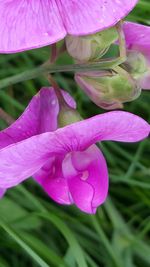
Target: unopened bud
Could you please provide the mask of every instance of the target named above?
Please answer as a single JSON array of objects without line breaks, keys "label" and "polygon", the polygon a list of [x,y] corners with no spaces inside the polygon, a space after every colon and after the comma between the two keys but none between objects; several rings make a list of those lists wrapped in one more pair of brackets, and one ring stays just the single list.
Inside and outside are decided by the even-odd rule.
[{"label": "unopened bud", "polygon": [[[123,74],[110,71],[98,71],[100,72],[96,72],[77,74],[75,76],[75,80],[84,91],[95,104],[105,109],[112,109],[121,108],[123,107],[123,103],[128,102],[129,102],[135,99],[140,95],[141,91],[140,87],[138,86],[136,82],[131,76],[127,74],[127,76]],[[125,72],[123,69],[123,73]]]},{"label": "unopened bud", "polygon": [[60,108],[59,114],[58,117],[58,125],[59,127],[63,127],[65,126],[81,120],[83,119],[81,117],[77,110],[74,109],[66,105],[62,105]]},{"label": "unopened bud", "polygon": [[138,79],[146,73],[148,69],[148,67],[146,59],[143,54],[140,53],[135,51],[129,51],[127,54],[127,59],[125,63],[124,64],[125,68],[130,72],[135,79]]},{"label": "unopened bud", "polygon": [[102,31],[98,33],[90,35],[82,36],[76,36],[68,35],[66,38],[66,46],[69,54],[77,61],[81,62],[85,62],[93,60],[96,60],[102,57],[108,50],[111,44],[112,44],[118,39],[118,35],[117,31],[115,27],[114,27]]},{"label": "unopened bud", "polygon": [[146,89],[150,89],[150,84],[149,80],[150,74],[150,69],[149,65],[145,56],[139,52],[135,51],[129,51],[127,55],[127,59],[125,63],[124,64],[124,68],[133,76],[136,81],[140,84],[141,88]]}]

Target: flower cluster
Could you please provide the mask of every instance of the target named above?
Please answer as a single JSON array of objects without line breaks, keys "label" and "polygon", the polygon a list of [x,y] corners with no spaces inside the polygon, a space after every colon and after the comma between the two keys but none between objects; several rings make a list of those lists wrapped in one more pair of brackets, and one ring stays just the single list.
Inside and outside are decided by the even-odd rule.
[{"label": "flower cluster", "polygon": [[75,112],[76,105],[72,98],[63,91],[64,105],[67,107],[66,112],[73,115],[67,116],[70,123],[73,118],[73,123],[58,129],[59,123],[62,125],[62,121],[58,120],[61,109],[58,99],[53,88],[43,88],[32,100],[20,118],[8,128],[0,132],[0,185],[3,193],[5,189],[14,186],[31,176],[40,184],[52,199],[62,204],[70,204],[74,203],[82,210],[89,213],[94,213],[97,207],[105,201],[108,190],[108,172],[106,162],[102,152],[96,147],[95,143],[99,141],[110,140],[126,142],[136,142],[148,136],[150,130],[150,126],[142,119],[135,115],[121,111],[114,111],[99,115],[89,119],[79,121],[79,117]]},{"label": "flower cluster", "polygon": [[[109,109],[122,108],[124,102],[129,102],[137,98],[140,94],[142,89],[150,89],[150,31],[150,27],[141,25],[134,23],[128,22],[123,23],[123,29],[125,37],[126,43],[126,49],[127,57],[125,62],[121,66],[108,71],[101,71],[81,73],[76,73],[75,78],[76,82],[78,83],[80,87],[90,98],[95,104],[105,109]],[[83,41],[86,47],[89,47],[89,40],[84,37],[78,38],[80,37],[69,37],[69,42],[67,39],[67,45],[69,53],[77,60],[82,59],[81,54],[79,57],[79,52],[78,50],[80,46],[83,46]],[[102,40],[103,45],[106,44],[105,49],[105,53],[111,44],[117,39],[117,35],[109,33],[110,29],[105,32],[106,35],[108,31],[108,37],[107,41],[103,41],[106,37]],[[91,45],[90,43],[91,52],[90,53],[91,57],[85,58],[84,52],[89,56],[89,51],[85,51],[85,49],[83,54],[80,47],[80,52],[84,57],[87,62],[91,60],[93,56],[93,46],[95,46],[95,39],[91,37]],[[100,46],[97,41],[97,51],[95,47],[94,47],[98,54],[94,56],[97,61],[97,55],[101,56],[104,50]],[[101,41],[103,35],[99,37],[99,41]],[[77,59],[76,52],[78,52],[78,57]],[[110,35],[112,38],[111,40]]]},{"label": "flower cluster", "polygon": [[[108,193],[108,172],[106,160],[96,143],[104,141],[137,142],[147,137],[150,132],[150,125],[143,119],[126,111],[112,111],[83,120],[77,110],[76,103],[72,97],[58,86],[51,78],[53,87],[43,88],[33,98],[21,116],[7,128],[0,132],[0,198],[10,188],[17,185],[32,176],[35,181],[40,184],[47,194],[56,202],[67,205],[74,204],[83,211],[91,214],[96,212],[97,207],[105,201]],[[142,89],[150,89],[150,31],[148,26],[143,26],[135,23],[123,22],[121,36],[118,30],[118,22],[126,16],[133,8],[138,0],[111,0],[107,1],[99,0],[67,0],[63,1],[53,0],[6,0],[0,2],[0,53],[12,53],[40,47],[55,43],[60,40],[65,38],[67,52],[74,58],[75,62],[84,66],[93,63],[105,62],[111,47],[119,47],[124,37],[126,41],[126,53],[124,61],[115,66],[101,70],[86,72],[76,72],[75,80],[91,99],[95,103],[102,108],[109,109],[122,108],[124,102],[130,101],[138,97]]]}]

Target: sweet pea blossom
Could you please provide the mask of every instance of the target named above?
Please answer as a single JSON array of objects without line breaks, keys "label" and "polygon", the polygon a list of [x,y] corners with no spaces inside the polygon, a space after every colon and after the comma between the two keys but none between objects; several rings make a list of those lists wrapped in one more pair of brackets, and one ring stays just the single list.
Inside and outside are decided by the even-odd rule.
[{"label": "sweet pea blossom", "polygon": [[114,25],[128,14],[134,7],[138,1],[138,0],[98,0],[67,0],[63,1],[59,0],[0,0],[0,53],[6,53],[17,52],[40,47],[52,44],[64,38],[67,34],[76,35],[85,35],[94,33],[110,27]]},{"label": "sweet pea blossom", "polygon": [[[77,83],[80,87],[89,97],[95,104],[105,109],[123,108],[123,103],[132,101],[136,99],[140,94],[142,89],[150,89],[150,27],[130,22],[124,22],[123,27],[126,42],[127,56],[127,60],[118,68],[112,71],[97,71],[81,73],[75,73],[75,79]],[[77,47],[76,50],[74,48],[73,54],[75,54]],[[73,40],[76,38],[74,36]]]},{"label": "sweet pea blossom", "polygon": [[76,36],[68,35],[65,39],[66,47],[69,54],[72,57],[78,62],[83,63],[81,62],[86,63],[89,61],[94,61],[99,59],[104,55],[106,54],[110,47],[114,42],[118,40],[118,34],[117,29],[116,27],[113,27],[106,29],[95,34],[92,34],[84,36]]},{"label": "sweet pea blossom", "polygon": [[[61,204],[69,205],[75,203],[78,208],[87,213],[95,213],[98,206],[104,202],[108,193],[108,173],[106,161],[102,153],[95,144],[98,141],[103,141],[108,140],[126,142],[137,142],[147,137],[150,131],[150,127],[148,123],[141,118],[128,112],[119,111],[115,111],[95,116],[89,119],[79,121],[58,129],[58,115],[60,111],[60,106],[57,97],[53,88],[43,88],[31,101],[21,117],[9,127],[0,132],[0,186],[2,195],[6,189],[17,185],[26,179],[31,176],[39,183],[53,200]],[[66,93],[62,91],[63,96],[69,108],[73,111],[76,107],[75,103],[71,97]]]},{"label": "sweet pea blossom", "polygon": [[135,51],[142,54],[144,57],[146,61],[147,65],[147,70],[143,76],[141,78],[141,85],[142,89],[150,89],[150,27],[135,23],[129,22],[125,22],[123,27],[125,35],[126,42],[127,48],[130,52]]}]

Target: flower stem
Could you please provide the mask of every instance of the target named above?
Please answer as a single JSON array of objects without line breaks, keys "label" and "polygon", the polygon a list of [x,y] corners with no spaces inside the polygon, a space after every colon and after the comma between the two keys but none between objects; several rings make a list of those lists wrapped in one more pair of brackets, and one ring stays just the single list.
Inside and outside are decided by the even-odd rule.
[{"label": "flower stem", "polygon": [[55,43],[51,45],[51,52],[50,63],[52,64],[56,61],[57,57],[57,47],[56,43]]},{"label": "flower stem", "polygon": [[107,69],[111,69],[123,63],[122,58],[114,58],[116,59],[111,59],[101,60],[98,62],[91,63],[85,64],[81,64],[61,65],[53,65],[48,62],[42,65],[30,70],[25,71],[21,73],[4,79],[0,81],[0,89],[7,87],[14,84],[32,79],[33,79],[40,76],[41,75],[50,73],[69,72],[78,72],[93,71],[97,71]]},{"label": "flower stem", "polygon": [[123,28],[123,21],[121,21],[117,23],[116,28],[118,32],[119,38],[119,46],[120,58],[122,61],[126,61],[127,56],[126,53],[126,42],[124,33]]},{"label": "flower stem", "polygon": [[14,119],[1,108],[0,109],[0,118],[4,120],[8,125],[12,124],[14,121]]}]

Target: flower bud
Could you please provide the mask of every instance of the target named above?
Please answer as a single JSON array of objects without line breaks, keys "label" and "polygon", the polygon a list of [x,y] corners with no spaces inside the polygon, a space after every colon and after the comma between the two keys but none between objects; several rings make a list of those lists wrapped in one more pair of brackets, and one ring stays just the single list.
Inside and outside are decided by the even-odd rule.
[{"label": "flower bud", "polygon": [[136,51],[129,51],[127,54],[127,59],[125,63],[124,64],[125,67],[128,72],[129,70],[129,74],[130,72],[134,78],[135,79],[137,80],[141,78],[146,73],[148,69],[148,65],[146,59],[143,54],[140,53]]},{"label": "flower bud", "polygon": [[121,70],[124,72],[122,73],[118,73],[110,71],[103,71],[87,73],[77,74],[75,76],[75,80],[84,91],[94,103],[100,107],[108,110],[112,109],[121,108],[123,107],[123,103],[131,101],[135,99],[140,95],[141,91],[140,87],[139,87],[134,79],[129,75],[124,75],[125,70]]},{"label": "flower bud", "polygon": [[135,51],[129,51],[127,55],[127,59],[125,63],[124,64],[124,68],[133,76],[136,81],[140,84],[141,88],[146,89],[150,89],[150,84],[149,80],[150,74],[150,69],[149,65],[145,56],[139,52]]},{"label": "flower bud", "polygon": [[117,31],[115,27],[114,27],[102,31],[98,33],[90,35],[82,36],[76,36],[68,35],[66,38],[66,46],[69,54],[77,61],[81,62],[85,62],[93,60],[96,60],[102,57],[108,50],[111,44],[112,44],[118,39],[118,35]]},{"label": "flower bud", "polygon": [[77,110],[74,109],[66,105],[62,105],[60,108],[60,110],[58,116],[58,125],[59,127],[63,127],[72,123],[82,120],[82,119],[80,115]]}]

